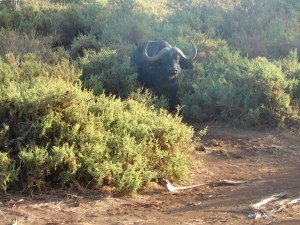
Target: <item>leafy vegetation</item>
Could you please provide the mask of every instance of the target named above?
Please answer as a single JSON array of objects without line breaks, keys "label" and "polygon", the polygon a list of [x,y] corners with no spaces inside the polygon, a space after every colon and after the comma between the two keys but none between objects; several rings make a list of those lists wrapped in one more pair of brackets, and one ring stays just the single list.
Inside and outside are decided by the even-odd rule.
[{"label": "leafy vegetation", "polygon": [[[29,190],[71,186],[75,184],[96,188],[110,185],[116,192],[131,193],[143,187],[154,178],[182,179],[188,175],[188,145],[193,135],[193,129],[181,121],[220,121],[248,127],[291,127],[300,125],[300,67],[298,51],[300,46],[300,5],[298,0],[283,1],[279,0],[175,0],[169,1],[127,0],[51,0],[37,1],[20,0],[17,6],[13,0],[0,1],[0,188],[5,191],[11,187]],[[182,116],[169,114],[166,109],[167,101],[164,97],[153,96],[149,90],[143,90],[137,82],[137,75],[130,66],[130,57],[137,44],[149,39],[155,40],[164,39],[186,52],[192,51],[188,40],[193,40],[199,51],[192,71],[184,71],[180,77],[179,97]]]},{"label": "leafy vegetation", "polygon": [[232,52],[226,47],[222,47],[213,53],[204,61],[198,64],[194,72],[183,76],[181,81],[182,87],[180,96],[185,107],[184,112],[187,118],[194,120],[220,120],[224,122],[231,121],[237,124],[248,126],[261,127],[269,127],[284,126],[286,121],[294,120],[295,124],[299,119],[299,112],[296,108],[298,103],[292,101],[292,98],[298,99],[297,94],[298,82],[294,75],[289,75],[293,78],[288,79],[280,67],[264,58],[260,57],[251,60],[242,57],[236,52]]},{"label": "leafy vegetation", "polygon": [[[98,97],[87,91],[82,91],[76,81],[70,82],[77,75],[69,68],[67,72],[63,62],[44,69],[42,67],[49,67],[43,63],[29,60],[17,61],[13,64],[6,62],[10,55],[0,61],[1,68],[5,68],[4,78],[0,86],[0,99],[1,141],[0,148],[5,151],[2,155],[4,171],[9,171],[7,160],[12,160],[20,169],[19,176],[20,187],[31,189],[44,189],[50,184],[55,186],[66,185],[76,181],[91,187],[109,185],[122,192],[131,192],[135,191],[155,177],[168,177],[174,179],[185,178],[187,167],[184,150],[179,148],[182,144],[190,142],[193,134],[193,129],[183,124],[180,117],[168,114],[166,110],[157,110],[131,99],[123,101],[117,98],[100,95]],[[1,178],[3,190],[9,182],[13,182],[15,177],[7,177],[4,172],[5,178]],[[24,71],[29,71],[26,77]]]}]

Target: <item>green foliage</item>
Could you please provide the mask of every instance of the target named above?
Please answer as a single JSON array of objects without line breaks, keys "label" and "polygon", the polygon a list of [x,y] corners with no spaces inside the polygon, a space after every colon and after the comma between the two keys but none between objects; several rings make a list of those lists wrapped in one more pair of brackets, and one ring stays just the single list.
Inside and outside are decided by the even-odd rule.
[{"label": "green foliage", "polygon": [[81,78],[85,87],[89,89],[92,89],[95,94],[99,94],[104,92],[108,94],[114,94],[123,98],[128,97],[131,92],[137,87],[136,75],[130,67],[129,59],[121,56],[114,50],[102,48],[99,53],[92,51],[85,52],[87,53],[81,60],[82,65],[83,69],[83,74]]},{"label": "green foliage", "polygon": [[41,190],[45,188],[46,182],[50,180],[52,184],[58,184],[64,185],[70,183],[75,177],[77,170],[78,166],[77,162],[77,158],[74,152],[74,146],[70,146],[66,143],[61,146],[53,146],[51,150],[48,150],[47,147],[43,147],[35,146],[31,145],[29,149],[20,149],[19,156],[22,170],[21,171],[25,184],[25,188],[33,190],[37,189]]},{"label": "green foliage", "polygon": [[91,4],[77,5],[75,4],[63,9],[56,13],[52,19],[53,29],[54,33],[58,34],[57,44],[62,45],[68,47],[70,46],[74,38],[82,34],[91,34],[97,37],[101,35],[105,20],[106,13],[102,6],[98,4]]},{"label": "green foliage", "polygon": [[35,31],[39,33],[47,35],[51,33],[52,29],[52,22],[54,10],[50,9],[46,9],[36,10],[33,6],[23,7],[21,9],[12,11],[10,9],[6,9],[0,10],[0,26],[1,28],[17,30],[21,32],[31,32]]},{"label": "green foliage", "polygon": [[178,1],[174,1],[171,5],[175,12],[169,16],[168,20],[177,27],[184,25],[192,27],[196,31],[205,33],[211,38],[221,37],[227,40],[230,45],[240,50],[243,55],[247,55],[251,57],[261,56],[265,56],[269,58],[278,58],[287,55],[291,49],[299,47],[300,40],[299,31],[299,19],[300,15],[299,4],[292,1],[270,0],[243,0],[239,1],[225,0],[201,1],[194,0],[184,2]]},{"label": "green foliage", "polygon": [[144,0],[116,1],[96,0],[67,0],[63,1],[52,1],[53,5],[48,2],[28,1],[21,2],[19,10],[11,10],[6,7],[7,1],[2,2],[4,6],[0,11],[0,25],[4,28],[16,29],[22,32],[35,31],[39,34],[52,34],[57,37],[56,44],[70,47],[74,38],[81,34],[85,35],[90,34],[95,35],[101,43],[115,48],[116,43],[121,44],[130,42],[136,44],[146,39],[172,39],[176,42],[178,38],[188,36],[193,37],[195,33],[204,33],[211,38],[224,38],[233,46],[241,50],[242,54],[253,57],[258,56],[265,56],[269,58],[277,58],[287,55],[289,51],[299,46],[300,40],[298,20],[300,16],[299,3],[294,0],[285,2],[280,0],[243,0],[239,1],[227,0],[200,1],[196,0],[186,1],[173,1],[159,0],[154,3]]},{"label": "green foliage", "polygon": [[97,41],[95,36],[93,35],[80,35],[74,39],[71,45],[70,54],[73,58],[80,56],[82,57],[84,55],[84,51],[87,50],[93,50],[98,51],[100,48],[99,44]]},{"label": "green foliage", "polygon": [[186,74],[182,79],[182,88],[180,95],[182,102],[185,106],[183,110],[187,118],[198,120],[213,120],[232,121],[241,125],[262,126],[270,127],[283,125],[286,118],[293,117],[297,111],[294,111],[291,105],[291,98],[287,90],[289,85],[281,69],[264,58],[258,58],[251,60],[241,57],[237,52],[230,52],[226,46],[212,53],[211,53],[207,60],[202,63],[196,63],[195,74]]},{"label": "green foliage", "polygon": [[[114,187],[116,191],[127,193],[135,192],[153,178],[162,176],[170,178],[184,178],[188,167],[187,161],[184,153],[188,150],[181,147],[184,143],[189,143],[193,134],[192,128],[182,124],[180,116],[171,116],[163,109],[157,110],[131,99],[123,101],[119,99],[102,95],[97,97],[86,91],[82,91],[79,85],[71,82],[63,76],[54,76],[50,73],[55,67],[59,68],[64,67],[63,63],[49,67],[44,63],[31,64],[27,61],[22,62],[16,61],[14,66],[6,61],[8,57],[0,61],[1,68],[5,68],[6,79],[0,82],[0,121],[2,125],[0,149],[6,149],[10,159],[16,161],[20,168],[18,176],[22,176],[23,188],[44,190],[48,185],[70,185],[74,182],[80,182],[83,186],[96,187],[107,185]],[[13,80],[9,75],[14,71],[16,76]],[[26,68],[27,77],[20,76]]]},{"label": "green foliage", "polygon": [[27,81],[34,77],[47,77],[54,78],[54,77],[63,79],[71,83],[75,83],[79,78],[81,71],[76,67],[74,63],[67,58],[65,58],[59,54],[52,52],[48,60],[51,61],[51,64],[43,63],[42,59],[39,55],[35,54],[31,54],[23,55],[22,58],[18,56],[16,57],[12,54],[8,54],[0,59],[1,64],[0,69],[1,78],[0,76],[0,85],[7,85],[9,86],[11,82],[16,81],[16,82]]},{"label": "green foliage", "polygon": [[53,42],[53,38],[49,36],[40,36],[34,33],[28,33],[30,34],[22,33],[13,30],[1,29],[0,32],[0,55],[3,56],[9,53],[14,53],[12,54],[18,55],[30,53],[37,53],[46,59],[46,58],[50,57],[51,51],[51,47]]},{"label": "green foliage", "polygon": [[131,92],[129,97],[134,100],[143,104],[144,104],[149,107],[154,107],[158,109],[168,109],[168,99],[164,96],[155,96],[150,90],[146,89],[139,88],[135,91]]},{"label": "green foliage", "polygon": [[120,0],[118,1],[108,1],[107,7],[110,12],[106,19],[110,22],[105,24],[101,37],[101,41],[105,44],[114,45],[115,43],[122,44],[122,42],[139,44],[146,38],[152,37],[156,37],[157,32],[153,32],[155,28],[158,28],[158,21],[161,17],[167,11],[164,7],[164,3],[167,1],[162,0],[156,1],[154,5],[152,2],[140,0],[132,0],[128,1]]},{"label": "green foliage", "polygon": [[51,2],[56,3],[64,4],[75,3],[80,3],[83,1],[79,0],[51,0]]},{"label": "green foliage", "polygon": [[9,182],[10,183],[11,183],[17,180],[18,171],[15,167],[15,163],[12,162],[7,153],[1,151],[0,154],[0,189],[4,191],[6,191]]},{"label": "green foliage", "polygon": [[289,55],[285,58],[282,59],[277,62],[278,66],[280,66],[286,77],[289,81],[289,89],[291,96],[294,101],[300,101],[300,65],[298,56],[297,49],[290,51]]},{"label": "green foliage", "polygon": [[22,149],[20,149],[19,156],[21,162],[22,168],[21,172],[23,173],[23,177],[25,177],[26,181],[26,188],[32,189],[36,188],[40,189],[44,187],[45,178],[49,173],[49,168],[48,164],[50,163],[50,158],[48,153],[46,149],[42,147],[34,146],[32,148],[28,150]]}]

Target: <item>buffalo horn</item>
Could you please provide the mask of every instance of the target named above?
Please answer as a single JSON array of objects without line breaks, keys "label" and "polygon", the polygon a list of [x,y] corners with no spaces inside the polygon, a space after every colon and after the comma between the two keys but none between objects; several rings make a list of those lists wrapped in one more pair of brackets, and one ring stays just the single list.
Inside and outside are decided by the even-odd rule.
[{"label": "buffalo horn", "polygon": [[197,55],[197,48],[193,42],[191,42],[191,43],[193,47],[193,55],[185,55],[179,48],[175,47],[172,48],[183,58],[189,61],[190,61],[194,60]]},{"label": "buffalo horn", "polygon": [[143,56],[147,61],[151,61],[152,62],[156,61],[162,57],[164,55],[172,49],[170,47],[166,47],[160,50],[158,54],[154,56],[149,56],[147,52],[148,44],[149,46],[150,41],[149,41],[144,48],[143,52]]}]

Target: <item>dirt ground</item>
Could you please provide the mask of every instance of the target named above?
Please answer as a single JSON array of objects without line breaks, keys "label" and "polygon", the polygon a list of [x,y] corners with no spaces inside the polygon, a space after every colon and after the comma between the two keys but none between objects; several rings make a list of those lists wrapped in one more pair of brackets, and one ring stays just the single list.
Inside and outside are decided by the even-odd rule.
[{"label": "dirt ground", "polygon": [[273,213],[269,219],[254,219],[248,217],[252,212],[249,205],[278,193],[287,191],[289,198],[293,199],[300,196],[300,132],[282,131],[252,131],[223,127],[211,126],[202,141],[205,148],[194,152],[192,156],[195,162],[192,168],[190,182],[182,184],[172,184],[177,186],[224,180],[244,180],[249,182],[243,185],[214,187],[204,186],[175,193],[168,192],[165,188],[154,183],[150,189],[131,197],[114,197],[102,193],[78,193],[63,191],[29,197],[25,195],[11,194],[0,196],[0,224],[9,225],[26,224],[45,224],[49,225],[70,224],[117,224],[121,225],[126,224],[217,224],[300,224],[300,204],[288,207],[279,212]]}]

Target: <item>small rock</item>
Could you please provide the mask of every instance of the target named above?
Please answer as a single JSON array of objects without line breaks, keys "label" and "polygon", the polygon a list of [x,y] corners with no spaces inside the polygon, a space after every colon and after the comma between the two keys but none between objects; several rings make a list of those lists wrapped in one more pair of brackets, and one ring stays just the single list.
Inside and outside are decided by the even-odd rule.
[{"label": "small rock", "polygon": [[74,207],[79,207],[80,205],[79,201],[77,200],[75,200],[74,203]]},{"label": "small rock", "polygon": [[205,146],[201,145],[202,146],[198,146],[194,149],[197,151],[205,152],[206,150]]}]

